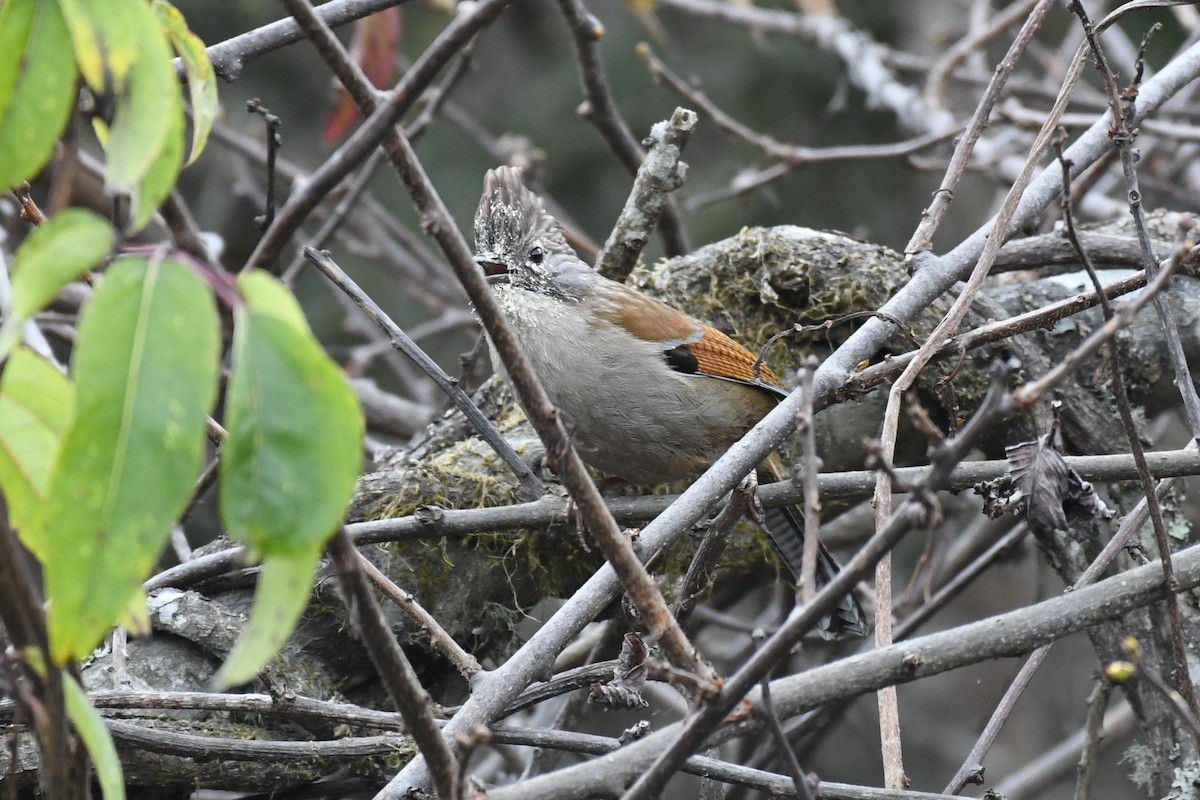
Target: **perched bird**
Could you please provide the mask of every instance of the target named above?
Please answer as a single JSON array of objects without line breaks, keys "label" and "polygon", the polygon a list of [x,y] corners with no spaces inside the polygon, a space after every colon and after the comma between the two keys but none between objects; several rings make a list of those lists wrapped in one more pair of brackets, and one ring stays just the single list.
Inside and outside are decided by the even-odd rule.
[{"label": "perched bird", "polygon": [[[565,239],[562,227],[544,208],[541,198],[524,185],[519,169],[502,167],[486,173],[482,198],[474,219],[477,261],[488,274],[497,300],[551,401],[558,408],[581,458],[599,472],[636,484],[657,484],[698,476],[787,395],[776,376],[741,345],[713,327],[622,284],[603,277],[578,258]],[[795,580],[801,573],[804,529],[801,509],[789,507],[767,510],[766,521],[772,543]],[[820,626],[826,639],[867,632],[862,608],[850,594]],[[777,482],[783,477],[780,457],[775,452],[757,468],[760,483]],[[837,574],[838,566],[822,544],[815,572],[819,586]]]}]

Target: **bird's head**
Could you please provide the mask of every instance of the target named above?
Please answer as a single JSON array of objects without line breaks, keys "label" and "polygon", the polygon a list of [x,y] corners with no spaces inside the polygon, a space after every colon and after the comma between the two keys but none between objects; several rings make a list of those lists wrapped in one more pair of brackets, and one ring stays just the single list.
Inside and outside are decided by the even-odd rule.
[{"label": "bird's head", "polygon": [[520,288],[555,295],[573,295],[586,283],[591,268],[579,260],[566,240],[561,225],[546,210],[540,197],[523,184],[521,169],[504,166],[486,172],[482,197],[474,218],[475,258],[494,284],[509,283]]}]

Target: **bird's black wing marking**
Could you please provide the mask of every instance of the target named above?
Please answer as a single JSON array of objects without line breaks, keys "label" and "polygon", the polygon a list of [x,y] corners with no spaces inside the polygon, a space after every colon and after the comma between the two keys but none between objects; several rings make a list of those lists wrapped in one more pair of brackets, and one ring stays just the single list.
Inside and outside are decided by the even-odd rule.
[{"label": "bird's black wing marking", "polygon": [[699,370],[699,361],[686,345],[680,345],[673,348],[663,351],[667,364],[672,370],[687,374],[696,374]]}]

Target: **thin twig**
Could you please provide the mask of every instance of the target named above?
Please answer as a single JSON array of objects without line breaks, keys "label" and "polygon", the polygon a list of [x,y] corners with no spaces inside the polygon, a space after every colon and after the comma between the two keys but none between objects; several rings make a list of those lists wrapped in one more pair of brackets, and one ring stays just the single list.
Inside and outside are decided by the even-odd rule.
[{"label": "thin twig", "polygon": [[443,653],[456,667],[461,675],[468,680],[482,669],[475,657],[463,649],[432,615],[419,604],[411,593],[405,591],[395,584],[392,580],[356,549],[355,554],[360,568],[372,582],[377,586],[420,626],[429,636],[430,642],[434,649]]},{"label": "thin twig", "polygon": [[[124,720],[107,719],[106,723],[115,739],[129,746],[164,754],[192,758],[198,751],[227,760],[252,761],[305,761],[379,755],[388,756],[400,755],[410,743],[406,738],[394,735],[359,736],[327,741],[265,741],[245,739],[230,739],[152,728]],[[590,734],[536,729],[494,724],[489,729],[492,743],[556,749],[560,751],[594,755],[613,753],[622,747],[616,738]],[[790,778],[775,773],[747,768],[711,757],[695,756],[686,763],[684,771],[765,792],[774,797],[793,797]],[[955,800],[949,796],[918,792],[892,792],[840,783],[822,782],[819,787],[822,800]],[[360,713],[369,716],[398,716],[361,708]],[[362,719],[352,716],[344,720],[349,724],[364,724]]]},{"label": "thin twig", "polygon": [[[375,149],[328,217],[309,242],[309,246],[320,249],[331,239],[368,186],[384,159],[385,153]],[[443,80],[425,93],[422,98],[424,106],[418,116],[405,130],[411,141],[415,141],[427,131],[453,88],[467,72],[466,68],[470,61],[469,56],[474,44],[473,40],[464,47],[460,56]],[[306,261],[302,253],[298,253],[281,277],[289,286],[293,285]]]},{"label": "thin twig", "polygon": [[[277,259],[283,247],[311,212],[332,189],[383,140],[396,144],[396,124],[440,70],[481,29],[497,16],[512,0],[481,0],[470,11],[456,16],[422,54],[413,66],[386,95],[385,101],[377,105],[375,90],[349,58],[336,59],[337,49],[344,51],[331,32],[328,40],[322,40],[323,54],[333,59],[334,71],[341,77],[355,75],[361,78],[361,84],[346,86],[352,97],[367,104],[371,113],[346,141],[298,188],[293,191],[247,261],[244,268],[268,266]],[[305,21],[305,33],[311,37],[316,35],[316,24],[329,30],[315,13]],[[295,0],[285,0],[294,16],[303,12]]]},{"label": "thin twig", "polygon": [[1088,707],[1087,720],[1085,726],[1085,745],[1078,760],[1075,800],[1089,800],[1092,796],[1092,781],[1095,770],[1100,744],[1104,737],[1104,719],[1112,684],[1105,677],[1098,677],[1095,682],[1093,689],[1086,702]]},{"label": "thin twig", "polygon": [[[1143,254],[1143,267],[1151,278],[1157,269],[1159,260],[1155,255],[1142,205],[1132,144],[1137,132],[1129,127],[1128,117],[1132,115],[1138,94],[1142,71],[1139,64],[1136,79],[1123,93],[1119,93],[1116,79],[1099,44],[1098,35],[1081,3],[1073,2],[1069,7],[1080,19],[1090,48],[1096,57],[1097,68],[1101,74],[1109,100],[1112,123],[1112,140],[1120,156],[1128,194],[1129,209]],[[1200,397],[1195,390],[1172,311],[1162,298],[1155,298],[1155,307],[1163,326],[1165,339],[1193,438],[1200,439]],[[1194,714],[1199,713],[1193,691],[1185,691]]]},{"label": "thin twig", "polygon": [[[968,124],[966,134],[958,140],[943,179],[928,209],[923,212],[921,220],[905,248],[906,255],[930,249],[934,235],[948,209],[962,175],[981,136],[989,121],[993,107],[1019,60],[1043,22],[1046,15],[1055,4],[1054,0],[1038,0],[1036,6],[1031,10],[1006,53],[997,66]],[[1015,211],[1015,205],[1042,151],[1036,145],[1019,178],[1005,201],[1013,206],[1009,216]],[[1004,216],[1003,211],[997,218],[998,223]],[[995,249],[1003,242],[996,242]]]},{"label": "thin twig", "polygon": [[390,339],[394,347],[413,361],[450,399],[484,440],[491,446],[517,478],[521,487],[520,493],[525,501],[542,496],[546,492],[540,481],[525,462],[455,381],[406,334],[390,318],[353,280],[346,275],[328,254],[305,246],[303,253],[329,280],[346,294]]},{"label": "thin twig", "polygon": [[[238,79],[247,61],[303,39],[304,35],[298,24],[292,18],[285,18],[208,47],[206,51],[215,73],[226,81],[232,83]],[[371,15],[385,8],[401,4],[407,0],[330,0],[319,7],[319,13],[329,27],[337,27]],[[174,63],[177,74],[182,78],[185,74],[182,58],[175,58]]]},{"label": "thin twig", "polygon": [[1030,14],[1037,0],[1015,0],[1007,8],[996,13],[987,23],[957,41],[942,54],[929,70],[924,87],[924,99],[933,107],[942,107],[948,83],[953,73],[967,56],[983,54],[987,43],[998,37],[1006,30]]},{"label": "thin twig", "polygon": [[739,175],[729,188],[691,198],[686,205],[691,210],[722,200],[742,196],[802,166],[841,161],[906,157],[962,133],[962,127],[954,127],[934,133],[925,134],[903,142],[878,145],[852,145],[812,148],[780,142],[772,137],[752,130],[722,110],[702,92],[676,75],[644,44],[637,47],[637,53],[655,80],[666,85],[699,109],[720,129],[763,152],[766,156],[781,162],[768,168]]},{"label": "thin twig", "polygon": [[257,98],[246,101],[247,112],[261,115],[265,123],[266,133],[266,200],[264,213],[253,220],[260,231],[266,231],[274,221],[276,209],[275,204],[275,188],[276,182],[275,165],[277,152],[282,143],[279,128],[281,124],[279,117],[270,112]]},{"label": "thin twig", "polygon": [[[466,536],[478,533],[539,528],[566,522],[566,501],[558,497],[548,497],[529,503],[481,509],[444,509],[428,506],[409,516],[346,525],[357,545],[417,538]],[[142,583],[147,593],[169,587],[184,588],[244,566],[244,548],[236,547],[196,557],[190,561],[164,570]],[[1137,467],[1128,453],[1102,456],[1065,457],[1066,464],[1092,483],[1136,479]],[[874,471],[863,470],[819,475],[820,495],[828,499],[870,497],[876,480]],[[657,517],[680,496],[659,495],[636,498],[609,498],[607,502],[615,517],[624,524],[636,524]],[[1200,455],[1194,447],[1182,450],[1146,453],[1147,462],[1156,477],[1171,478],[1200,474]],[[1003,460],[962,463],[955,468],[944,484],[948,491],[967,491],[980,482],[994,480],[1008,473],[1009,464]],[[757,495],[766,508],[803,503],[803,490],[787,481],[759,487]],[[910,485],[924,480],[930,467],[896,468],[895,475]]]},{"label": "thin twig", "polygon": [[799,390],[802,394],[801,406],[797,413],[797,428],[801,435],[801,471],[800,480],[804,495],[804,547],[800,583],[798,587],[799,605],[811,603],[817,592],[816,574],[820,543],[819,536],[821,518],[820,485],[821,462],[816,450],[815,423],[813,407],[813,374],[818,363],[816,356],[810,355],[806,359],[799,375]]},{"label": "thin twig", "polygon": [[750,507],[750,494],[756,487],[751,482],[753,476],[748,476],[747,481],[733,492],[729,501],[708,527],[689,565],[679,589],[677,599],[672,608],[672,612],[681,625],[685,625],[699,597],[710,587],[712,576],[724,552],[733,528]]},{"label": "thin twig", "polygon": [[[945,341],[933,355],[931,362],[960,357],[966,352],[1030,331],[1050,327],[1061,320],[1099,304],[1099,295],[1093,291],[1079,294],[1009,318],[987,323]],[[865,368],[853,374],[839,392],[839,396],[854,397],[864,395],[872,388],[900,374],[915,357],[916,352],[906,352]],[[1104,296],[1111,299],[1136,291],[1147,284],[1144,270],[1104,286]]]},{"label": "thin twig", "polygon": [[1027,408],[1039,402],[1045,393],[1071,375],[1085,359],[1093,355],[1121,330],[1132,325],[1139,311],[1164,290],[1179,263],[1179,259],[1173,257],[1163,262],[1157,274],[1136,297],[1114,307],[1114,315],[1038,379],[1029,382],[1014,392],[1014,400],[1021,406]]},{"label": "thin twig", "polygon": [[[1124,366],[1118,349],[1110,342],[1108,347],[1110,380],[1130,450],[1138,466],[1139,476],[1167,581],[1171,582],[1173,574],[1170,562],[1170,546],[1161,508],[1154,490],[1154,480],[1145,464],[1144,448],[1134,419],[1123,375]],[[1103,297],[1098,276],[1087,253],[1076,236],[1071,202],[1070,171],[1058,145],[1058,156],[1063,165],[1064,186],[1062,207],[1068,238],[1076,249],[1081,263],[1101,298],[1101,305],[1107,322],[1116,315],[1109,301]],[[1167,606],[1175,665],[1174,671],[1183,696],[1195,714],[1196,699],[1188,668],[1177,598],[1172,594],[1167,597]],[[1162,324],[1177,331],[1172,317],[1159,314]],[[1170,308],[1157,293],[1154,298],[1155,309]],[[1090,23],[1080,5],[1076,2],[1075,7],[1087,29]],[[1107,70],[1107,64],[1098,52],[1097,57],[1102,69]],[[1091,38],[1093,46],[1098,48],[1098,43]]]},{"label": "thin twig", "polygon": [[[1132,142],[1136,132],[1129,127],[1124,101],[1132,108],[1136,101],[1138,86],[1136,81],[1120,97],[1115,75],[1110,68],[1087,12],[1078,1],[1068,6],[1080,19],[1089,46],[1094,55],[1108,95],[1113,124],[1112,139],[1121,159],[1128,195],[1129,208],[1143,252],[1143,262],[1148,276],[1153,277],[1158,267],[1158,259],[1154,254],[1142,207]],[[1162,325],[1165,340],[1193,439],[1200,440],[1200,398],[1195,389],[1172,310],[1163,297],[1155,294],[1153,303]],[[1174,661],[1174,679],[1193,719],[1200,715],[1200,707],[1190,673],[1177,597],[1173,593],[1166,599]],[[1173,585],[1170,544],[1156,499],[1150,488],[1149,475],[1142,476],[1143,488],[1146,492],[1156,543],[1168,585]],[[1133,441],[1135,455],[1140,448]],[[1137,81],[1141,76],[1140,65],[1137,70]]]},{"label": "thin twig", "polygon": [[18,202],[20,209],[20,219],[35,225],[40,225],[46,222],[46,218],[32,197],[31,188],[28,182],[23,182],[12,189],[12,193]]},{"label": "thin twig", "polygon": [[[567,24],[575,50],[586,100],[578,110],[580,116],[595,126],[618,160],[632,177],[636,174],[645,156],[644,152],[617,109],[608,84],[605,68],[598,41],[604,34],[603,26],[584,6],[581,0],[558,0],[559,9]],[[659,229],[667,256],[677,256],[691,252],[682,223],[673,204],[669,199],[664,203],[659,220]]]},{"label": "thin twig", "polygon": [[878,42],[842,15],[805,15],[746,4],[718,2],[714,0],[661,0],[661,5],[696,16],[741,26],[756,32],[769,32],[793,37],[834,54],[842,63],[849,81],[864,92],[868,107],[890,109],[905,129],[923,134],[938,133],[958,127],[954,115],[947,111],[929,106],[917,90],[898,78],[890,65],[896,61],[896,53]]},{"label": "thin twig", "polygon": [[[375,149],[371,154],[350,183],[345,192],[316,232],[306,244],[313,249],[322,250],[338,231],[384,162],[385,154],[381,149]],[[296,253],[288,267],[281,273],[281,281],[293,288],[307,260],[303,249]]]},{"label": "thin twig", "polygon": [[952,577],[925,602],[912,613],[904,617],[894,629],[894,637],[896,641],[902,641],[908,638],[920,627],[977,579],[999,558],[1009,551],[1029,533],[1028,525],[1020,522],[963,568],[955,572]]},{"label": "thin twig", "polygon": [[[797,798],[801,800],[813,800],[813,795],[809,785],[808,777],[800,765],[783,729],[771,699],[770,686],[770,673],[768,672],[759,683],[761,703],[755,710],[755,714],[763,719],[778,752],[778,757],[783,761],[792,780]],[[761,629],[756,631],[753,637],[757,647],[767,635]],[[806,535],[812,536],[811,532],[806,531]]]},{"label": "thin twig", "polygon": [[441,734],[441,730],[431,715],[431,701],[387,623],[356,557],[357,552],[349,536],[341,528],[326,546],[339,576],[348,610],[359,631],[360,637],[395,708],[401,713],[410,732],[430,767],[440,798],[458,798],[458,761]]}]

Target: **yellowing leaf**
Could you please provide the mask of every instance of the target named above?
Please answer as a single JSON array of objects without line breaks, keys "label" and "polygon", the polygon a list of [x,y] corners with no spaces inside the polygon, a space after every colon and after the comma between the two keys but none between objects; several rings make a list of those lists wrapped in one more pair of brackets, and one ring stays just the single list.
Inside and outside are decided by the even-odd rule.
[{"label": "yellowing leaf", "polygon": [[173,120],[171,116],[172,107],[181,103],[180,88],[173,68],[171,51],[164,33],[146,0],[57,0],[64,12],[74,44],[76,61],[88,84],[94,91],[115,94],[116,103],[106,142],[107,162],[106,188],[113,193],[128,194],[134,191],[161,152]]},{"label": "yellowing leaf", "polygon": [[71,366],[76,383],[76,412],[51,479],[48,500],[38,523],[46,542],[45,574],[52,660],[61,665],[90,652],[114,623],[127,612],[166,541],[171,526],[185,506],[201,467],[205,443],[205,416],[215,397],[218,348],[218,320],[210,291],[200,278],[180,263],[133,258],[120,261],[110,269],[83,311]]},{"label": "yellowing leaf", "polygon": [[138,58],[137,31],[138,4],[144,6],[143,0],[56,0],[66,20],[74,46],[76,63],[88,86],[97,93],[122,92],[133,65]]},{"label": "yellowing leaf", "polygon": [[142,0],[133,0],[142,13],[137,15],[139,55],[131,70],[126,90],[119,96],[110,131],[107,152],[108,175],[106,185],[110,192],[131,193],[147,173],[162,149],[172,125],[174,109],[181,104],[181,91],[173,69],[171,52],[154,16]]},{"label": "yellowing leaf", "polygon": [[185,70],[193,115],[191,151],[187,160],[187,165],[193,163],[202,152],[218,111],[218,98],[216,77],[203,41],[190,31],[182,14],[172,5],[164,0],[154,0],[152,6],[175,51],[180,56]]}]

